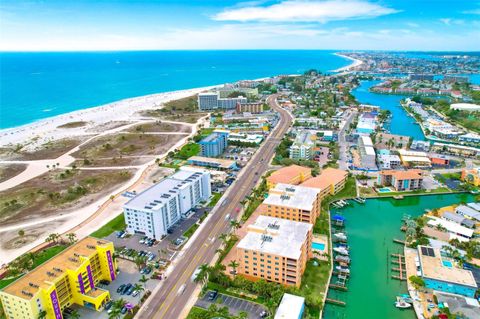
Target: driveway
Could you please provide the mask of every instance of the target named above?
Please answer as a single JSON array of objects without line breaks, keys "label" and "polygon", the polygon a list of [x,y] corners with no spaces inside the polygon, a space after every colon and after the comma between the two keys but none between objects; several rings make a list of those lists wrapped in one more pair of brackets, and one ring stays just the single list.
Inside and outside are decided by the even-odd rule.
[{"label": "driveway", "polygon": [[263,311],[268,311],[265,307],[259,304],[242,299],[222,294],[218,294],[215,300],[211,301],[208,298],[209,290],[202,299],[198,299],[195,305],[202,308],[207,309],[213,303],[219,306],[225,306],[229,308],[229,312],[233,314],[238,315],[242,311],[248,313],[248,319],[258,319]]}]

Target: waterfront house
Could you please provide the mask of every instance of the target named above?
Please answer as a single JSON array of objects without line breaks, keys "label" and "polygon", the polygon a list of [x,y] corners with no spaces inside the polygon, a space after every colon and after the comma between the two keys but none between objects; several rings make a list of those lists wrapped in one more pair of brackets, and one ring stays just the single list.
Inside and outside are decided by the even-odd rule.
[{"label": "waterfront house", "polygon": [[320,191],[320,198],[322,199],[329,195],[333,195],[337,193],[344,188],[348,177],[348,172],[344,170],[332,168],[324,168],[318,176],[310,178],[303,182],[300,186],[315,188]]},{"label": "waterfront house", "polygon": [[474,277],[471,271],[456,267],[453,261],[444,258],[441,253],[440,249],[435,249],[428,246],[418,246],[417,250],[419,265],[417,269],[425,283],[426,288],[444,292],[462,295],[473,298],[478,287]]},{"label": "waterfront house", "polygon": [[377,184],[384,186],[391,186],[397,191],[410,191],[422,189],[423,177],[424,172],[422,170],[414,169],[408,170],[386,170],[380,171],[377,177]]}]

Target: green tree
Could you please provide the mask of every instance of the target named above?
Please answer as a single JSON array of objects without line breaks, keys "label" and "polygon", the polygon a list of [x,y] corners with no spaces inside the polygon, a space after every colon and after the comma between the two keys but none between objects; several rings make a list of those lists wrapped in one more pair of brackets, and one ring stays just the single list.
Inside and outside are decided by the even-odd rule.
[{"label": "green tree", "polygon": [[233,272],[233,275],[236,276],[237,272],[236,270],[239,266],[240,264],[235,260],[233,260],[227,265],[232,268]]},{"label": "green tree", "polygon": [[146,284],[149,279],[149,278],[144,275],[141,275],[143,276],[139,279],[139,283],[140,281],[143,285],[145,289],[146,288]]}]

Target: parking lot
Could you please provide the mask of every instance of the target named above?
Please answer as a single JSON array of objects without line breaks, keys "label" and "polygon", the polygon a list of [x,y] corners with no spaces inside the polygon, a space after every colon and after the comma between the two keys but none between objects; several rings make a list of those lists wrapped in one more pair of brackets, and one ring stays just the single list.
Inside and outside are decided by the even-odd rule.
[{"label": "parking lot", "polygon": [[124,247],[133,249],[137,251],[150,251],[157,255],[155,259],[162,258],[170,260],[175,254],[174,248],[171,242],[182,236],[185,231],[198,221],[197,220],[206,212],[210,210],[210,208],[199,208],[191,215],[178,223],[171,229],[172,233],[159,242],[150,247],[144,244],[140,244],[140,240],[145,236],[141,235],[134,235],[124,238],[118,238],[115,232],[104,238],[113,242],[115,247]]},{"label": "parking lot", "polygon": [[[117,257],[118,268],[119,266],[119,272],[115,280],[108,285],[101,288],[109,291],[111,300],[123,299],[127,302],[131,303],[135,305],[138,304],[145,291],[143,291],[135,297],[125,294],[122,295],[116,291],[122,285],[131,283],[130,284],[134,285],[138,283],[143,286],[144,284],[139,282],[139,280],[142,276],[134,263]],[[109,316],[106,310],[99,312],[83,307],[79,307],[75,306],[82,318],[92,319],[99,318],[108,318]],[[158,280],[150,279],[145,284],[145,290],[150,290],[151,292],[160,281]]]},{"label": "parking lot", "polygon": [[209,290],[203,298],[197,300],[196,306],[206,309],[213,303],[221,306],[225,306],[229,308],[229,312],[236,315],[243,311],[248,313],[248,319],[257,319],[261,318],[261,313],[268,310],[265,307],[259,304],[242,299],[222,294],[218,294],[214,300],[209,300]]}]

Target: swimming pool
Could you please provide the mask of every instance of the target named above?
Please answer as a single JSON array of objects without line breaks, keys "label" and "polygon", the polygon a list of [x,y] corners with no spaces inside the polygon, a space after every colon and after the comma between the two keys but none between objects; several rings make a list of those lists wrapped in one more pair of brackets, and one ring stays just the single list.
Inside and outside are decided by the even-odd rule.
[{"label": "swimming pool", "polygon": [[453,266],[452,262],[448,260],[442,260],[443,267],[444,266],[450,268],[454,267]]},{"label": "swimming pool", "polygon": [[383,193],[391,192],[391,189],[387,187],[383,188],[378,189],[378,192]]},{"label": "swimming pool", "polygon": [[323,243],[312,242],[312,248],[316,250],[321,250],[321,251],[325,250],[325,244]]}]

